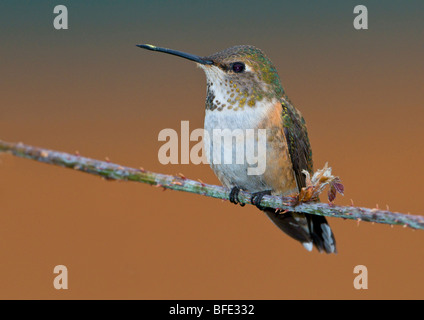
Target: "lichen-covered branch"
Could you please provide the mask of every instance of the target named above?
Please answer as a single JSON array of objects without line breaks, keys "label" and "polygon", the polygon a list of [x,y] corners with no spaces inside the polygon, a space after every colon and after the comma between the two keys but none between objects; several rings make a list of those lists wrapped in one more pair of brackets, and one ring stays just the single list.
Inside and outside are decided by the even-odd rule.
[{"label": "lichen-covered branch", "polygon": [[[106,179],[141,182],[167,189],[189,192],[220,199],[228,200],[229,190],[221,186],[211,185],[198,181],[191,180],[186,178],[182,174],[174,176],[151,172],[140,168],[138,169],[126,167],[108,162],[96,160],[76,155],[25,145],[21,143],[9,143],[0,140],[0,152],[7,152],[19,157],[26,158],[42,162],[72,169],[100,176]],[[308,213],[325,216],[334,217],[394,225],[400,225],[411,228],[424,230],[424,217],[422,216],[397,213],[376,208],[372,209],[352,206],[339,206],[332,204],[309,202],[302,202],[294,205],[290,205],[290,201],[281,197],[273,196],[264,196],[261,205],[281,210],[283,215],[285,210]],[[250,204],[251,193],[241,191],[239,194],[240,203]]]}]

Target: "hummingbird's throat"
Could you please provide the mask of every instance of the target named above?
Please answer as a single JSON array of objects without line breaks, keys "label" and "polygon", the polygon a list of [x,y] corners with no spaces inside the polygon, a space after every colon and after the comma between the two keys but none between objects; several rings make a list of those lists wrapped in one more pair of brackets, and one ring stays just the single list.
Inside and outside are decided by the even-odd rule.
[{"label": "hummingbird's throat", "polygon": [[253,77],[241,80],[230,76],[215,66],[207,66],[199,65],[205,72],[207,79],[207,88],[206,109],[219,111],[226,110],[240,111],[246,108],[255,108],[267,102],[273,100],[272,97],[265,94],[267,86],[257,80]]}]

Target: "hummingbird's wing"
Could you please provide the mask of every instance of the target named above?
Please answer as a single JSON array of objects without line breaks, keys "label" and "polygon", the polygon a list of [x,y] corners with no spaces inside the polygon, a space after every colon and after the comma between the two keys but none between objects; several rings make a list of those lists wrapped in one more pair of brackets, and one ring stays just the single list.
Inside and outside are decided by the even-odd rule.
[{"label": "hummingbird's wing", "polygon": [[[299,191],[301,188],[306,187],[306,177],[302,170],[306,170],[312,174],[313,170],[312,152],[305,122],[300,112],[296,109],[287,101],[282,101],[282,114],[283,126],[289,152],[295,177]],[[336,252],[335,240],[331,230],[326,220],[323,216],[291,212],[271,218],[283,231],[302,242],[308,250],[312,250],[312,243],[317,247],[319,251],[324,251],[328,253]],[[305,233],[308,233],[307,240],[299,240],[305,237]],[[291,222],[289,224],[282,218],[286,215],[285,219]]]},{"label": "hummingbird's wing", "polygon": [[312,151],[310,145],[305,122],[299,111],[287,102],[282,102],[282,108],[283,126],[288,148],[292,163],[294,173],[299,191],[302,187],[306,187],[306,177],[302,170],[306,170],[312,174],[313,170]]}]

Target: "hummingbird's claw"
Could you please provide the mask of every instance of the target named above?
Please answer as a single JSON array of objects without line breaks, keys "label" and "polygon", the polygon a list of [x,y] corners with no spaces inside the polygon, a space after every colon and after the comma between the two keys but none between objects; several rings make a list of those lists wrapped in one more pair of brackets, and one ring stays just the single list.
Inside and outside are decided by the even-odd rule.
[{"label": "hummingbird's claw", "polygon": [[229,195],[229,201],[234,204],[240,204],[241,207],[245,206],[245,204],[240,202],[238,198],[239,193],[241,189],[238,187],[236,186],[232,188]]},{"label": "hummingbird's claw", "polygon": [[271,195],[271,190],[264,190],[266,191],[262,191],[254,193],[253,194],[251,198],[251,203],[257,207],[259,209],[264,209],[260,204],[262,200],[262,198],[266,195]]}]

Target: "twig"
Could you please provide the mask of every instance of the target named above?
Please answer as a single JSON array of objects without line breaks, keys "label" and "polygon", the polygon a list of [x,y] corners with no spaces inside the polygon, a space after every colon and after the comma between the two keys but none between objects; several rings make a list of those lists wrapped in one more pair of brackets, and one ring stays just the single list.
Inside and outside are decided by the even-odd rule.
[{"label": "twig", "polygon": [[[220,199],[228,199],[229,190],[221,186],[211,185],[201,182],[188,179],[180,174],[175,176],[156,173],[148,171],[143,168],[137,169],[122,166],[105,161],[101,161],[83,157],[78,154],[74,155],[26,145],[19,143],[11,143],[0,141],[0,152],[7,152],[19,157],[26,158],[42,162],[72,169],[100,176],[106,179],[130,181],[140,182],[158,186],[167,189],[189,192]],[[261,205],[283,211],[292,211],[301,212],[325,216],[334,217],[394,225],[400,225],[411,228],[424,230],[424,217],[422,216],[397,213],[376,208],[372,209],[352,206],[338,206],[333,204],[317,203],[311,202],[298,204],[294,206],[287,204],[282,197],[274,196],[264,196],[262,200]],[[250,204],[251,194],[242,190],[239,194],[240,203]]]}]

